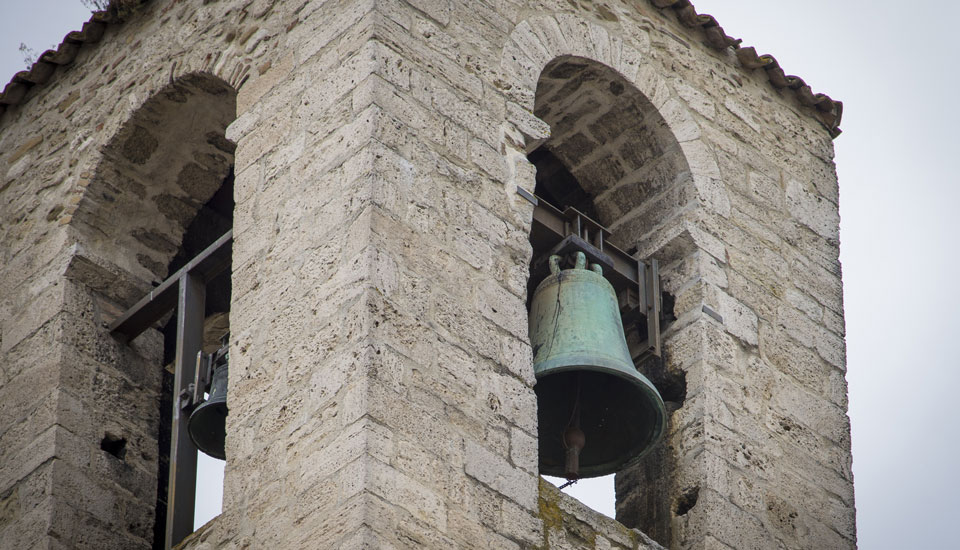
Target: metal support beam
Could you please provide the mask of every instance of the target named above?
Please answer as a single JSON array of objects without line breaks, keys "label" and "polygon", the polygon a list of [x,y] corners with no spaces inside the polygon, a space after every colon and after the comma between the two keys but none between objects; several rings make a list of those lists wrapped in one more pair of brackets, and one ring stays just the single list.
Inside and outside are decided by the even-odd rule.
[{"label": "metal support beam", "polygon": [[645,293],[647,338],[646,345],[646,353],[657,357],[661,356],[660,320],[661,316],[661,303],[659,269],[659,264],[657,260],[651,260],[643,265],[644,282],[643,289]]},{"label": "metal support beam", "polygon": [[639,261],[620,249],[606,242],[609,231],[601,225],[575,209],[569,207],[562,212],[540,198],[534,211],[533,226],[531,230],[531,242],[537,250],[549,250],[571,235],[577,236],[608,257],[610,262],[609,269],[604,269],[604,274],[618,292],[627,286],[640,286],[641,269]]},{"label": "metal support beam", "polygon": [[604,275],[617,293],[625,328],[639,323],[640,336],[648,339],[641,345],[642,353],[635,358],[638,362],[650,355],[660,356],[660,325],[661,305],[658,263],[654,260],[641,261],[607,242],[609,230],[576,209],[569,207],[562,211],[540,198],[518,188],[518,193],[534,205],[530,240],[535,250],[546,253],[531,265],[531,280],[539,280],[547,275],[546,258],[552,254],[564,255],[577,250],[583,251],[591,262],[602,265]]},{"label": "metal support beam", "polygon": [[183,407],[191,401],[198,353],[202,350],[205,297],[206,287],[204,278],[187,271],[181,274],[178,285],[176,365],[175,372],[168,488],[165,548],[169,550],[193,531],[194,504],[196,488],[197,449],[187,431],[188,415]]},{"label": "metal support beam", "polygon": [[148,328],[176,306],[178,287],[182,274],[189,273],[199,277],[208,282],[230,264],[232,239],[232,230],[229,230],[208,247],[179,270],[165,280],[108,326],[110,332],[131,340]]},{"label": "metal support beam", "polygon": [[202,348],[206,290],[206,284],[230,265],[233,233],[231,229],[109,325],[111,333],[131,341],[175,307],[177,312],[176,349],[167,498],[167,512],[164,537],[164,549],[169,550],[193,531],[196,485],[197,449],[187,431],[188,407],[197,402],[197,382],[198,356]]}]

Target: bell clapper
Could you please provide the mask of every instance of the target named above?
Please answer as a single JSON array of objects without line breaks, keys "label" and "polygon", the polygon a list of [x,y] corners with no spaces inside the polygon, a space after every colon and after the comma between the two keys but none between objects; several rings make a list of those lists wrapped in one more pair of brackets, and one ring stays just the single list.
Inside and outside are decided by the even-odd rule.
[{"label": "bell clapper", "polygon": [[585,445],[585,435],[580,426],[580,377],[578,374],[577,381],[576,395],[572,414],[567,426],[563,434],[562,439],[565,450],[565,460],[564,477],[572,482],[579,479],[579,455]]}]

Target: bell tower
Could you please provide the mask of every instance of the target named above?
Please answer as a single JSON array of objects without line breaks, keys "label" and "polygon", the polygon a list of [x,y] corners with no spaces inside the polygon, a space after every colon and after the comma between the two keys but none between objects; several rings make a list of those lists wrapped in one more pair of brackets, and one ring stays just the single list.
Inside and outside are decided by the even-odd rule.
[{"label": "bell tower", "polygon": [[[747,549],[856,548],[856,536],[846,394],[836,181],[832,155],[843,106],[735,39],[686,0],[577,1],[341,0],[216,1],[118,0],[6,86],[0,101],[0,365],[0,548],[236,548]],[[223,512],[205,525],[171,525],[161,496],[165,432],[191,452],[209,427],[224,439]],[[161,322],[200,327],[211,314],[188,298],[204,289],[211,265],[228,280],[229,337],[217,358],[168,382]],[[221,251],[171,269],[191,222],[231,176],[232,232],[214,240]],[[616,472],[617,519],[603,517],[540,479],[542,472],[578,477]],[[178,301],[176,316],[149,320],[129,342],[110,331],[136,304],[159,296]],[[160,406],[199,393],[200,382],[212,392],[203,408],[224,424],[198,418],[194,435]],[[195,332],[176,346],[179,365],[193,369],[201,345]],[[184,275],[181,295],[164,281]],[[167,443],[173,469],[185,460]],[[226,418],[218,407],[224,381]]]}]

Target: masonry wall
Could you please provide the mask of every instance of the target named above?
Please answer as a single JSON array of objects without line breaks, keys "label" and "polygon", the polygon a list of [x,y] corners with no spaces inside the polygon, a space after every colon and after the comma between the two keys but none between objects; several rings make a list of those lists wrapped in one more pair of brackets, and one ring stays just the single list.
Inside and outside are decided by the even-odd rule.
[{"label": "masonry wall", "polygon": [[[549,137],[551,123],[534,116],[541,71],[558,56],[574,56],[608,68],[642,96],[676,145],[671,175],[658,175],[663,191],[641,186],[605,209],[619,246],[662,261],[665,288],[676,297],[676,320],[666,332],[665,370],[686,375],[685,398],[676,403],[663,449],[618,478],[618,519],[672,548],[839,548],[855,546],[837,234],[837,187],[829,135],[791,95],[774,92],[762,74],[741,68],[732,53],[710,50],[697,33],[646,2],[461,2],[452,0],[229,2],[152,2],[126,24],[111,26],[100,45],[85,48],[75,63],[0,120],[3,268],[0,414],[0,546],[150,547],[156,418],[136,407],[157,398],[158,335],[149,333],[129,346],[106,335],[102,324],[164,276],[133,255],[142,242],[119,246],[90,230],[84,208],[114,180],[97,179],[112,144],[132,132],[142,108],[174,83],[193,82],[198,96],[235,102],[235,119],[222,135],[236,146],[231,357],[224,513],[186,542],[185,547],[643,548],[656,544],[544,491],[537,477],[536,410],[525,310],[531,205],[516,194],[517,186],[533,191],[535,168],[524,158],[528,144]],[[105,429],[127,433],[127,458],[105,456],[99,446]],[[127,406],[114,428],[101,420],[122,405],[99,408],[98,391]],[[165,215],[150,191],[136,216]],[[175,246],[180,238],[173,224],[154,229]],[[78,490],[59,482],[62,472],[87,485]],[[45,399],[22,399],[28,388]],[[75,371],[88,385],[72,385]]]},{"label": "masonry wall", "polygon": [[154,541],[163,338],[152,329],[131,344],[108,335],[106,325],[168,275],[166,269],[191,218],[217,188],[234,160],[232,146],[222,135],[236,115],[235,89],[267,50],[264,27],[281,26],[286,6],[213,4],[200,8],[188,3],[153,2],[125,21],[109,23],[99,44],[82,46],[74,63],[57,69],[51,81],[32,92],[20,105],[8,107],[0,122],[1,266],[0,277],[0,510],[0,548],[151,548]]}]

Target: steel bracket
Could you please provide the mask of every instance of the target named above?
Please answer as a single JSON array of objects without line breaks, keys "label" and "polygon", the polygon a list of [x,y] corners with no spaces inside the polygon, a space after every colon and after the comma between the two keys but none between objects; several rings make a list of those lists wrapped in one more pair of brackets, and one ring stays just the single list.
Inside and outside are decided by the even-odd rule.
[{"label": "steel bracket", "polygon": [[654,259],[643,261],[637,259],[608,242],[610,230],[570,206],[561,211],[540,197],[528,198],[529,193],[518,188],[518,193],[529,200],[534,207],[530,241],[536,251],[546,251],[532,262],[530,277],[535,281],[543,279],[548,274],[547,259],[552,254],[565,255],[578,251],[583,252],[591,262],[600,264],[603,268],[604,275],[614,288],[617,295],[622,319],[625,329],[635,326],[643,340],[634,356],[635,362],[640,362],[651,356],[661,356],[660,320],[662,315],[658,261]]}]

